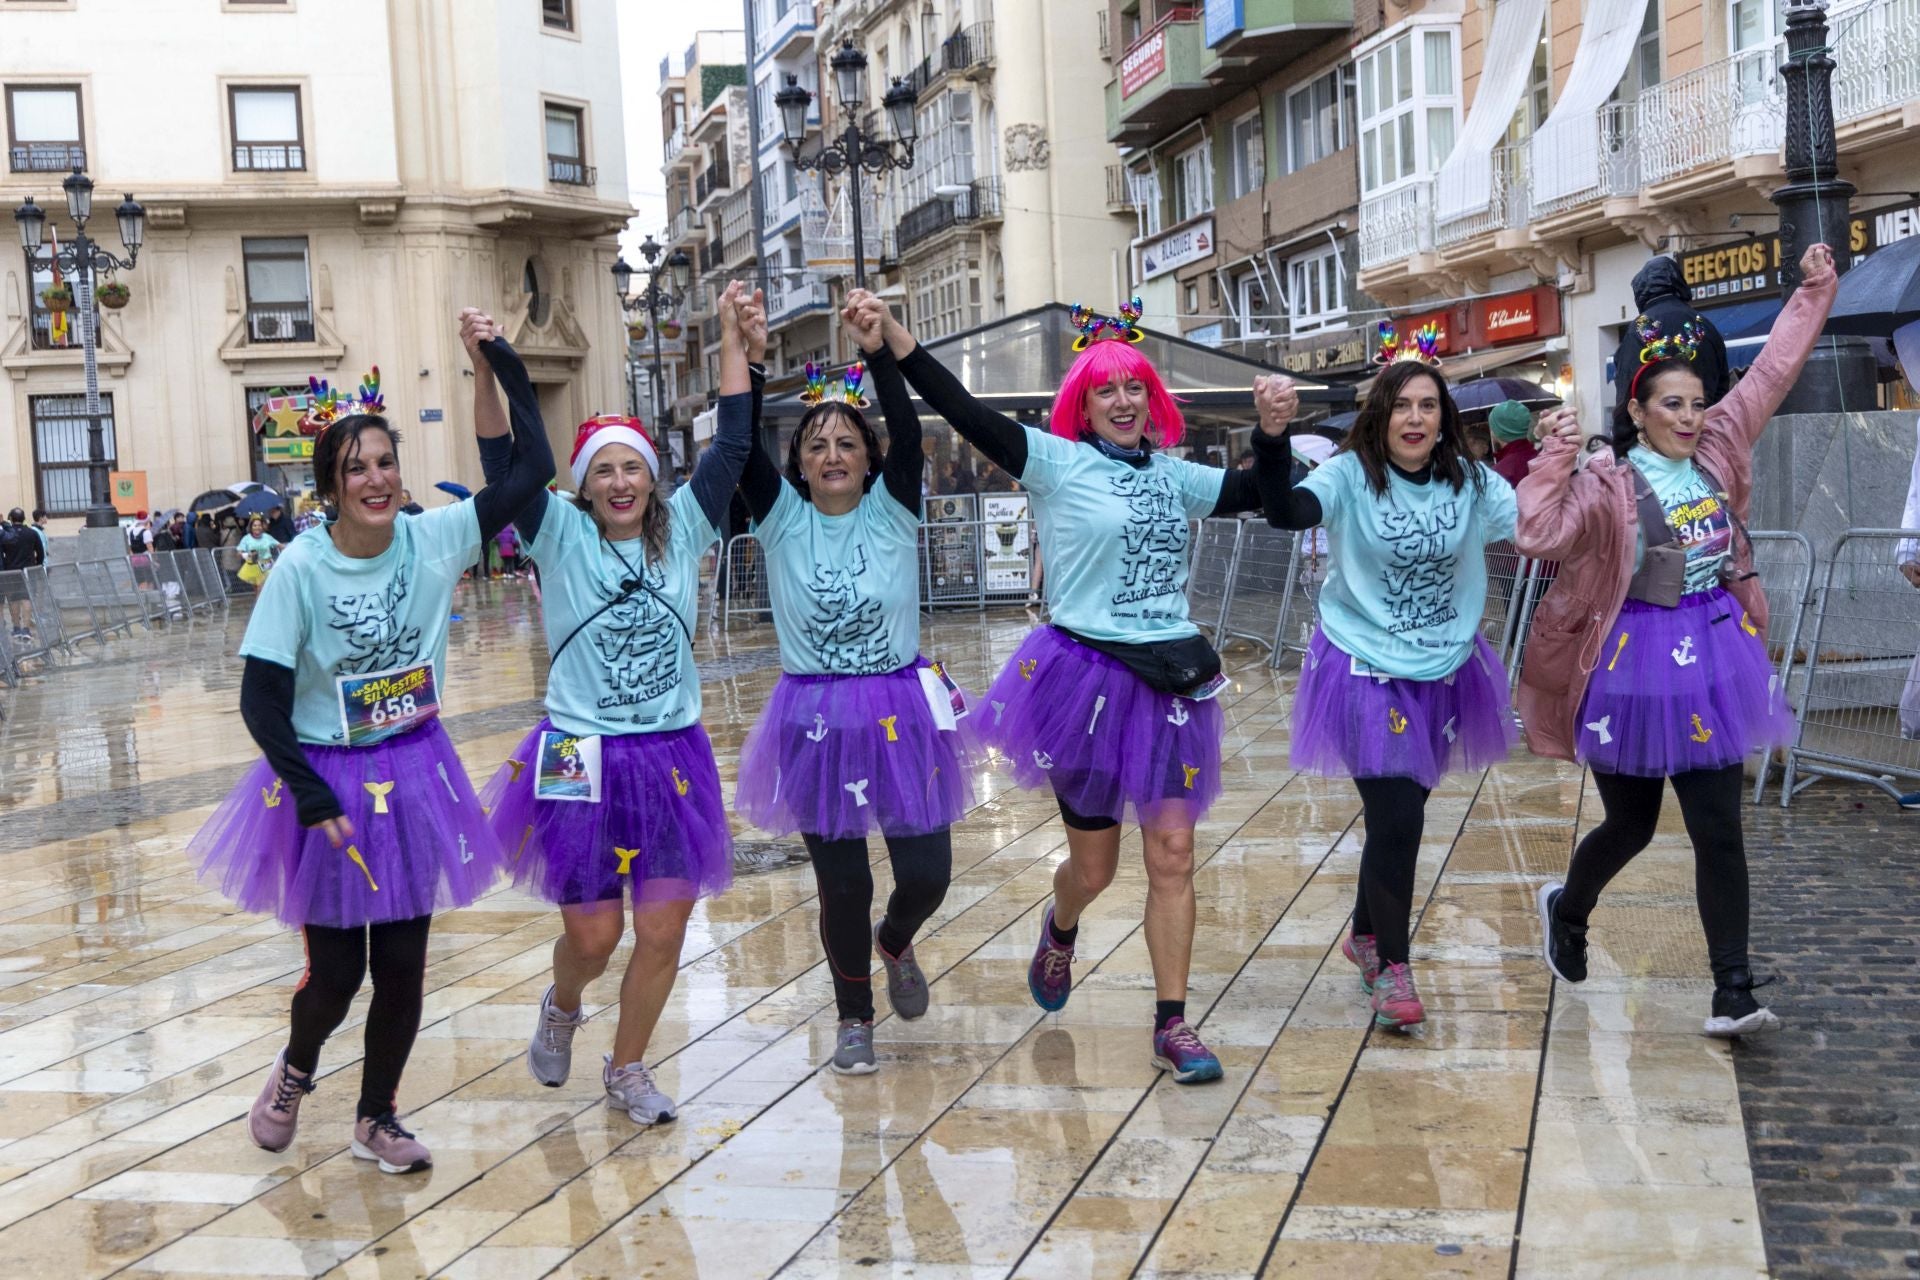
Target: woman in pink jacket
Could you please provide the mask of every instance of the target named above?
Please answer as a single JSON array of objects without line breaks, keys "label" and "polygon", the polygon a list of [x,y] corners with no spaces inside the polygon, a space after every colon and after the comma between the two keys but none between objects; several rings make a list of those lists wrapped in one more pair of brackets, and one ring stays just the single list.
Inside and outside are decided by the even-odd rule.
[{"label": "woman in pink jacket", "polygon": [[1766,645],[1767,608],[1744,525],[1752,496],[1752,448],[1809,357],[1836,294],[1837,278],[1828,247],[1815,244],[1801,260],[1802,284],[1784,308],[1752,369],[1727,397],[1710,408],[1691,360],[1697,345],[1692,324],[1671,335],[1646,324],[1641,362],[1613,424],[1613,448],[1576,473],[1582,432],[1570,412],[1552,414],[1541,425],[1547,444],[1518,490],[1518,547],[1524,555],[1563,563],[1534,621],[1517,696],[1530,747],[1537,754],[1579,761],[1592,769],[1605,818],[1577,847],[1565,883],[1550,883],[1538,893],[1548,967],[1565,982],[1585,980],[1588,916],[1608,882],[1652,840],[1667,780],[1674,788],[1696,856],[1696,893],[1716,986],[1705,1034],[1726,1037],[1772,1029],[1779,1020],[1753,998],[1748,955],[1748,879],[1741,828],[1742,766],[1747,753],[1790,740],[1793,718],[1774,682]]}]

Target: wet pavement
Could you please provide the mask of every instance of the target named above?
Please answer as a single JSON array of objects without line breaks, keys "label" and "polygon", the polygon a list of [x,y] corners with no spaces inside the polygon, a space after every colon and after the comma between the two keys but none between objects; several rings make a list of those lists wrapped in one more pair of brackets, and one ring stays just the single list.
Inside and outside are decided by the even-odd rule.
[{"label": "wet pavement", "polygon": [[[928,1016],[877,1023],[878,1074],[844,1079],[825,1071],[835,1021],[808,869],[773,857],[693,915],[678,982],[650,1054],[682,1108],[678,1123],[644,1131],[604,1106],[593,1065],[612,1040],[611,1016],[581,1031],[574,1080],[555,1090],[533,1084],[523,1062],[560,918],[507,888],[435,921],[423,1029],[401,1092],[401,1109],[436,1157],[430,1174],[385,1177],[347,1153],[366,995],[329,1047],[294,1146],[275,1156],[249,1144],[243,1116],[285,1035],[287,1001],[304,965],[299,939],[274,921],[235,912],[190,874],[182,846],[255,753],[237,714],[242,604],[231,613],[114,643],[106,654],[0,696],[0,1254],[12,1275],[745,1277],[1736,1276],[1780,1275],[1912,1275],[1915,1257],[1915,824],[1832,783],[1754,817],[1756,956],[1788,1025],[1771,1044],[1730,1046],[1698,1035],[1710,991],[1677,811],[1595,913],[1590,981],[1556,986],[1540,963],[1532,899],[1599,808],[1576,768],[1526,757],[1443,784],[1432,800],[1420,868],[1414,962],[1430,1021],[1415,1036],[1376,1031],[1353,969],[1338,953],[1358,869],[1358,802],[1349,784],[1293,775],[1285,761],[1292,679],[1241,646],[1228,655],[1226,791],[1196,838],[1199,916],[1189,1013],[1227,1068],[1220,1084],[1179,1087],[1150,1064],[1151,977],[1139,920],[1146,887],[1133,832],[1115,885],[1083,919],[1073,999],[1055,1016],[1031,1004],[1023,973],[1064,840],[1053,803],[983,773],[980,806],[955,832],[955,885],[916,949],[933,982]],[[444,689],[448,726],[477,782],[536,718],[545,665],[533,599],[520,583],[463,587]],[[768,630],[702,637],[707,722],[725,776],[778,671]],[[1023,611],[942,615],[925,646],[979,688],[1033,625]],[[1860,921],[1841,904],[1864,841],[1874,911]],[[589,989],[590,1009],[616,999],[611,976]]]}]

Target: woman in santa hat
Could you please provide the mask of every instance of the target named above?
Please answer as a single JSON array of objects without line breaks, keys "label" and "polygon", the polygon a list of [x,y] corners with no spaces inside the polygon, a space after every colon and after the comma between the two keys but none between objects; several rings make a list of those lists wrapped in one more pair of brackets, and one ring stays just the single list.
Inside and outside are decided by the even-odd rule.
[{"label": "woman in santa hat", "polygon": [[[733,284],[719,302],[723,333],[717,434],[689,481],[667,499],[658,498],[659,458],[643,424],[631,417],[599,416],[581,425],[571,460],[574,499],[543,495],[515,523],[541,568],[543,616],[550,655],[545,717],[524,739],[481,794],[520,885],[561,907],[565,930],[555,944],[553,982],[543,997],[529,1048],[529,1069],[541,1084],[558,1087],[569,1078],[573,1034],[586,1020],[583,989],[604,971],[625,930],[624,899],[631,897],[636,942],[622,983],[614,1044],[601,1073],[609,1102],[643,1125],[674,1119],[676,1108],[643,1060],[673,982],[693,901],[722,892],[731,882],[731,842],[726,809],[711,744],[700,723],[701,697],[692,649],[701,558],[713,545],[746,458],[754,422],[746,331],[765,328],[761,298]],[[501,416],[500,388],[514,416],[538,419],[532,384],[482,377],[476,384],[476,416],[481,421]],[[491,472],[495,453],[483,447],[483,463]]]}]

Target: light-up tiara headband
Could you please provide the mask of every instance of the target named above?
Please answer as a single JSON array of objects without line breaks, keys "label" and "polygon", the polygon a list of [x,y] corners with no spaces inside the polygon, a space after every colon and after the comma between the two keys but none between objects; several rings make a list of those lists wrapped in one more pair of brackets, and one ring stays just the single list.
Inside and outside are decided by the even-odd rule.
[{"label": "light-up tiara headband", "polygon": [[381,414],[385,409],[378,367],[374,366],[361,380],[357,393],[349,395],[331,388],[328,381],[309,376],[309,405],[301,425],[314,428],[316,434],[323,431],[339,418],[351,414]]},{"label": "light-up tiara headband", "polygon": [[1112,317],[1099,315],[1083,305],[1076,303],[1071,310],[1071,322],[1080,333],[1073,345],[1074,352],[1084,351],[1095,342],[1103,340],[1119,340],[1136,344],[1144,341],[1145,333],[1137,327],[1143,311],[1141,301],[1137,296],[1120,306],[1118,315]]},{"label": "light-up tiara headband", "polygon": [[1395,326],[1391,320],[1381,320],[1378,327],[1380,341],[1373,362],[1384,367],[1402,361],[1415,361],[1431,367],[1438,367],[1442,362],[1436,351],[1441,334],[1437,323],[1430,321],[1412,332],[1412,346],[1403,347]]},{"label": "light-up tiara headband", "polygon": [[805,366],[806,388],[799,397],[802,403],[812,406],[827,402],[843,404],[850,407],[864,410],[870,403],[862,389],[865,373],[864,363],[854,363],[847,368],[840,385],[829,393],[826,367],[809,361]]},{"label": "light-up tiara headband", "polygon": [[1676,359],[1695,360],[1704,337],[1704,326],[1698,317],[1688,319],[1673,336],[1663,336],[1659,321],[1643,314],[1634,321],[1634,329],[1643,344],[1639,352],[1640,366],[1629,382],[1629,397],[1637,397],[1637,383],[1647,368],[1662,361]]}]

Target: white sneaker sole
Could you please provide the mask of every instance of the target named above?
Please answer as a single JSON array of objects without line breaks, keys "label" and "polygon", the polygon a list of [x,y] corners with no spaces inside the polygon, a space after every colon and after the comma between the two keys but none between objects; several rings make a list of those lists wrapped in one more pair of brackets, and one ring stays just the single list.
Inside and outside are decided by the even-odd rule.
[{"label": "white sneaker sole", "polygon": [[1720,1016],[1709,1017],[1703,1024],[1703,1034],[1715,1038],[1729,1038],[1754,1035],[1776,1030],[1782,1025],[1780,1019],[1769,1008],[1761,1007],[1752,1013],[1737,1019]]},{"label": "white sneaker sole", "polygon": [[431,1168],[431,1158],[409,1165],[396,1165],[386,1161],[364,1145],[357,1138],[351,1141],[351,1154],[358,1159],[376,1162],[381,1172],[389,1174],[404,1174],[425,1171]]},{"label": "white sneaker sole", "polygon": [[1555,978],[1570,985],[1577,985],[1557,968],[1553,960],[1550,945],[1552,933],[1552,910],[1548,899],[1554,891],[1564,891],[1565,885],[1560,882],[1550,882],[1539,890],[1536,896],[1536,903],[1543,931],[1541,956]]},{"label": "white sneaker sole", "polygon": [[876,1073],[878,1069],[877,1062],[855,1063],[844,1067],[837,1062],[829,1062],[829,1068],[836,1074],[846,1076],[856,1076]]},{"label": "white sneaker sole", "polygon": [[637,1124],[648,1127],[673,1122],[677,1117],[677,1108],[673,1106],[651,1110],[628,1106],[612,1095],[608,1095],[608,1106],[617,1111],[624,1111],[628,1118]]}]

